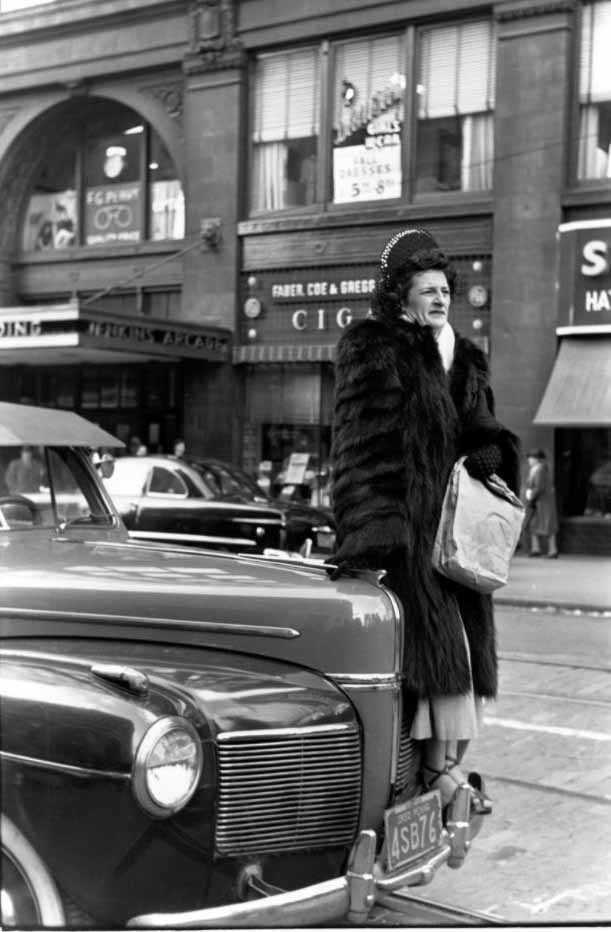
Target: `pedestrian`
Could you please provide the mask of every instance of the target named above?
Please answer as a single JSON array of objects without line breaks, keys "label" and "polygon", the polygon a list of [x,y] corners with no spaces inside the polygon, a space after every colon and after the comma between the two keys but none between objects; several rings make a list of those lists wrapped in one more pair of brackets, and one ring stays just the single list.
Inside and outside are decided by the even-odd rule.
[{"label": "pedestrian", "polygon": [[173,446],[173,452],[174,453],[170,454],[171,458],[179,460],[184,460],[186,452],[186,445],[184,439],[177,439]]},{"label": "pedestrian", "polygon": [[541,449],[533,449],[527,454],[528,472],[525,487],[526,511],[525,524],[530,546],[529,557],[538,557],[542,555],[540,544],[541,537],[546,540],[546,557],[553,559],[558,557],[557,535],[558,526],[555,489],[552,475],[545,451]]},{"label": "pedestrian", "polygon": [[45,470],[42,464],[33,454],[33,448],[29,445],[23,445],[19,456],[10,461],[5,473],[5,482],[10,495],[19,495],[25,493],[31,493],[40,491],[41,487],[47,484]]},{"label": "pedestrian", "polygon": [[[486,358],[480,349],[454,331],[447,320],[456,274],[429,231],[409,228],[392,237],[383,249],[371,315],[350,325],[339,342],[337,353],[332,471],[332,497],[337,526],[338,549],[332,562],[337,565],[333,578],[354,567],[386,570],[386,582],[399,598],[404,609],[404,648],[403,671],[405,708],[412,711],[411,737],[422,742],[422,789],[439,789],[444,808],[466,781],[459,765],[470,739],[477,735],[484,698],[494,698],[497,691],[497,661],[491,597],[449,581],[432,570],[433,545],[448,477],[457,458],[466,454],[466,469],[477,479],[498,472],[514,491],[518,488],[519,458],[517,438],[496,420]],[[490,812],[490,801],[473,786],[472,807],[479,812]],[[473,784],[481,783],[478,774],[472,774]]]}]

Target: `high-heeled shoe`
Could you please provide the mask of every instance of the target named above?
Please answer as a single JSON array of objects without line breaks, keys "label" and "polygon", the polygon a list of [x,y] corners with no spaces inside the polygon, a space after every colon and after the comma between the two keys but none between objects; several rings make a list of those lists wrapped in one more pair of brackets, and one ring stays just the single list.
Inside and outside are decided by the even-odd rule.
[{"label": "high-heeled shoe", "polygon": [[486,794],[484,781],[479,773],[475,771],[471,771],[468,775],[467,780],[471,789],[472,794],[471,803],[471,810],[474,814],[481,815],[489,815],[492,811],[492,801]]},{"label": "high-heeled shoe", "polygon": [[447,822],[448,811],[459,790],[463,788],[471,789],[459,768],[455,765],[447,766],[440,770],[433,768],[428,765],[422,765],[421,772],[421,784],[424,792],[438,790],[441,797],[442,821],[445,826]]},{"label": "high-heeled shoe", "polygon": [[[472,814],[481,815],[489,815],[492,811],[492,801],[486,794],[484,782],[480,774],[475,771],[471,771],[466,778],[466,782],[471,792],[471,810]],[[459,769],[459,763],[457,759],[452,757],[446,757],[446,766]]]}]

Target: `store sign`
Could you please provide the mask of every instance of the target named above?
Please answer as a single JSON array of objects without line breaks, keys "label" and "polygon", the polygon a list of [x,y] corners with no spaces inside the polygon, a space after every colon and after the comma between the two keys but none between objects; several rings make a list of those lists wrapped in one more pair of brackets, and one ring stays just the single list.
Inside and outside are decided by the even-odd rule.
[{"label": "store sign", "polygon": [[369,308],[371,296],[375,289],[376,279],[368,275],[355,275],[351,276],[339,274],[323,278],[319,270],[317,275],[310,280],[303,276],[272,280],[269,286],[272,304],[298,306],[290,311],[290,323],[293,331],[340,331],[346,328],[352,320],[359,316],[364,316]]},{"label": "store sign", "polygon": [[111,184],[88,188],[86,193],[85,214],[86,244],[95,245],[116,242],[138,242],[141,237],[140,221],[141,217],[141,187],[139,183]]},{"label": "store sign", "polygon": [[333,150],[333,199],[335,203],[348,203],[401,197],[402,174],[401,167],[401,126],[397,106],[393,109],[370,120],[357,136],[356,145],[353,135],[347,145],[343,140],[335,143]]},{"label": "store sign", "polygon": [[309,300],[318,301],[342,299],[348,297],[358,297],[367,298],[374,292],[376,280],[371,277],[359,277],[349,278],[339,277],[326,279],[308,281],[303,279],[274,281],[271,285],[271,297],[273,302],[282,303]]},{"label": "store sign", "polygon": [[558,332],[562,334],[588,331],[603,328],[611,332],[611,219],[573,222],[561,225],[559,231],[560,242],[559,251],[558,300]]},{"label": "store sign", "polygon": [[88,338],[93,338],[98,346],[105,342],[127,348],[131,345],[137,346],[142,350],[150,350],[166,352],[183,356],[193,356],[199,358],[219,357],[226,358],[229,350],[228,336],[198,331],[191,331],[184,328],[153,326],[119,322],[94,320],[88,323],[86,333]]},{"label": "store sign", "polygon": [[230,336],[228,332],[212,328],[200,328],[178,325],[172,326],[160,321],[110,318],[81,311],[76,303],[15,309],[0,309],[0,350],[20,350],[85,347],[90,350],[117,350],[183,358],[187,357],[215,361],[223,361],[229,358]]}]

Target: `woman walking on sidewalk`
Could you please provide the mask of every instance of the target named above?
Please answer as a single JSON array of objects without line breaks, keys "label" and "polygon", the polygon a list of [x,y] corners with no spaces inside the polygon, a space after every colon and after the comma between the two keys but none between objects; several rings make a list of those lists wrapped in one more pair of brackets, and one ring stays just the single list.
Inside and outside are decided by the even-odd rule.
[{"label": "woman walking on sidewalk", "polygon": [[[447,319],[456,274],[428,231],[410,228],[391,238],[382,252],[373,316],[353,323],[341,338],[337,355],[333,455],[333,504],[338,527],[337,576],[351,566],[387,570],[386,582],[402,601],[405,620],[403,671],[406,705],[414,710],[410,736],[422,741],[423,789],[439,789],[445,807],[466,779],[458,766],[469,740],[477,734],[483,697],[494,697],[497,689],[497,663],[491,597],[448,581],[432,569],[432,550],[448,476],[458,456],[467,455],[466,468],[478,479],[497,471],[515,491],[518,487],[518,440],[496,420],[486,360],[479,348],[454,332]],[[473,788],[472,805],[478,812],[490,812],[490,802]]]},{"label": "woman walking on sidewalk", "polygon": [[528,466],[528,473],[525,486],[526,512],[525,528],[530,544],[530,557],[541,557],[540,538],[547,538],[546,557],[551,558],[558,558],[557,537],[558,526],[555,491],[552,475],[545,453],[542,449],[534,449],[527,454]]}]

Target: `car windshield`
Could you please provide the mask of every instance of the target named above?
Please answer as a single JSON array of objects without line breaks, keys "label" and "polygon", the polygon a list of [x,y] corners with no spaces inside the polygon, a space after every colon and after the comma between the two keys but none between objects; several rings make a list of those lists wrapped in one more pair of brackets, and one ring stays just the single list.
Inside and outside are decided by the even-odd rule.
[{"label": "car windshield", "polygon": [[72,448],[31,446],[24,445],[20,448],[12,446],[0,447],[0,531],[5,531],[49,527],[87,525],[112,526],[114,518],[86,465],[82,454]]},{"label": "car windshield", "polygon": [[135,497],[148,496],[169,496],[185,498],[200,498],[211,500],[218,497],[210,486],[198,472],[172,460],[156,460],[145,457],[124,457],[116,459],[112,475],[103,480],[111,497],[131,496]]}]

